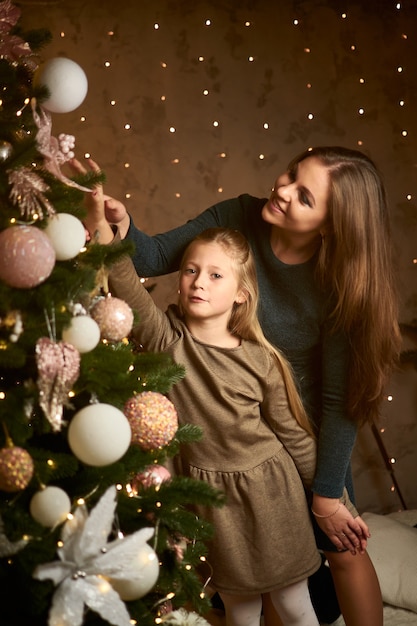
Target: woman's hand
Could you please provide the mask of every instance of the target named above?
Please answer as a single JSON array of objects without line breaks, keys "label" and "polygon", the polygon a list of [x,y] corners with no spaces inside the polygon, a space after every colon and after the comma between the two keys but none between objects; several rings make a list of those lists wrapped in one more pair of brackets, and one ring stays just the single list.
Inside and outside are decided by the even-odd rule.
[{"label": "woman's hand", "polygon": [[[91,238],[96,238],[100,244],[106,244],[111,242],[114,237],[110,224],[106,218],[105,205],[105,198],[102,185],[97,185],[90,194],[88,191],[85,195],[85,204],[88,212],[84,221],[84,225]],[[83,174],[87,172],[86,168],[75,158],[68,163],[74,173]],[[87,163],[90,169],[96,173],[100,172],[99,165],[92,160],[88,158]]]},{"label": "woman's hand", "polygon": [[123,239],[126,235],[130,225],[130,217],[124,204],[118,200],[107,195],[104,195],[105,212],[106,218],[109,223],[117,225],[120,236]]},{"label": "woman's hand", "polygon": [[339,499],[327,498],[314,493],[313,498],[312,512],[319,526],[334,544],[338,550],[348,550],[354,555],[357,553],[362,554],[366,551],[367,541],[370,535],[368,526],[360,516],[354,517],[343,503]]}]

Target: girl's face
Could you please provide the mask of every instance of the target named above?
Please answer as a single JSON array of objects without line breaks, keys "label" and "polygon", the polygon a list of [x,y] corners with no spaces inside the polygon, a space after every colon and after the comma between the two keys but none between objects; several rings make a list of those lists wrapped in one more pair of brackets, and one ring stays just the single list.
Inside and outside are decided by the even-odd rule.
[{"label": "girl's face", "polygon": [[265,221],[290,233],[299,234],[318,235],[323,232],[328,216],[327,204],[329,184],[329,176],[327,168],[316,157],[309,157],[299,163],[293,180],[288,173],[281,175],[276,181],[270,197],[262,211],[262,216]]},{"label": "girl's face", "polygon": [[218,243],[197,241],[191,244],[186,253],[179,275],[179,283],[180,291],[179,300],[186,319],[191,320],[215,319],[219,321],[224,319],[226,328],[234,302],[243,302],[245,299],[243,291],[239,287],[238,281],[232,259]]}]

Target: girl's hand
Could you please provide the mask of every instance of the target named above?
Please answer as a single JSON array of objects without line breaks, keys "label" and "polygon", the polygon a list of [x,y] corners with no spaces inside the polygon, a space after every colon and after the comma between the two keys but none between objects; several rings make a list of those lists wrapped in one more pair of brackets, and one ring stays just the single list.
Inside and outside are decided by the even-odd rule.
[{"label": "girl's hand", "polygon": [[350,551],[354,555],[358,553],[362,554],[366,551],[367,541],[370,535],[368,526],[360,516],[354,517],[352,515],[343,503],[338,499],[327,498],[314,494],[312,510],[318,525],[340,551],[345,549]]},{"label": "girl's hand", "polygon": [[[106,218],[105,207],[105,198],[102,185],[97,185],[90,194],[88,191],[85,195],[85,203],[88,213],[85,219],[84,224],[91,238],[96,238],[100,244],[106,244],[111,242],[114,237],[113,232],[109,223]],[[74,173],[85,174],[87,170],[81,162],[74,158],[68,163]],[[90,169],[95,172],[100,172],[99,166],[92,159],[88,159],[87,163]]]}]

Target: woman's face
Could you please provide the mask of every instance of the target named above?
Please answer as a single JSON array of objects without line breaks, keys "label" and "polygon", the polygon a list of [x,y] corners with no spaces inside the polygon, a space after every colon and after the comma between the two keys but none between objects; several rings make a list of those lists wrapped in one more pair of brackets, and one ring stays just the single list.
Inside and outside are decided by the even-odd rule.
[{"label": "woman's face", "polygon": [[324,230],[328,215],[327,203],[329,184],[329,176],[327,168],[316,157],[308,157],[299,163],[293,179],[288,172],[280,176],[276,181],[270,197],[264,206],[262,212],[262,216],[265,221],[289,233],[317,235],[321,234]]}]

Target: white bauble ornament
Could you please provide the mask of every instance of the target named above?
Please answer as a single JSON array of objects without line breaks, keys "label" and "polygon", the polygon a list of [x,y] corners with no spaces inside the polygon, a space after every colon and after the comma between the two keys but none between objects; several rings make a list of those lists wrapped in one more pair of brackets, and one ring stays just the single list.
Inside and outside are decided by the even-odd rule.
[{"label": "white bauble ornament", "polygon": [[100,329],[97,323],[92,318],[87,315],[78,315],[73,317],[69,326],[62,330],[62,337],[63,341],[72,344],[81,354],[93,350],[98,344],[100,340]]},{"label": "white bauble ornament", "polygon": [[128,449],[131,441],[131,430],[128,420],[120,410],[111,405],[103,403],[95,403],[87,406],[77,412],[69,424],[68,433],[68,442],[72,451],[77,458],[88,465],[99,467],[112,464],[120,459]]},{"label": "white bauble ornament", "polygon": [[30,513],[35,520],[43,526],[52,528],[57,524],[64,522],[71,510],[71,502],[69,497],[63,489],[55,486],[47,486],[33,496],[30,502]]},{"label": "white bauble ornament", "polygon": [[50,240],[55,252],[57,260],[62,261],[71,259],[78,255],[81,249],[85,244],[86,238],[86,234],[84,226],[80,220],[71,214],[63,213],[57,213],[50,217],[44,231]]},{"label": "white bauble ornament", "polygon": [[88,83],[86,75],[83,69],[76,62],[64,57],[58,57],[49,60],[39,68],[35,81],[36,83],[47,87],[50,95],[41,105],[48,111],[54,113],[66,113],[74,110],[83,102],[86,96],[88,87]]},{"label": "white bauble ornament", "polygon": [[119,594],[123,601],[129,601],[138,599],[144,596],[154,587],[159,575],[159,561],[156,553],[149,545],[145,543],[135,558],[134,564],[136,572],[132,574],[132,564],[129,569],[129,579],[108,579],[112,586]]}]

